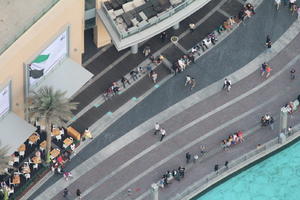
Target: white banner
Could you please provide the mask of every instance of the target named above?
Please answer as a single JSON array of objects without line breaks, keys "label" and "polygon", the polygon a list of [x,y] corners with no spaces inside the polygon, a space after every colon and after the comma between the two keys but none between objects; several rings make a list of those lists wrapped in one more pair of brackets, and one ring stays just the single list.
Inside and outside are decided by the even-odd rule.
[{"label": "white banner", "polygon": [[45,75],[57,64],[64,58],[65,58],[68,52],[68,46],[67,48],[68,41],[68,37],[67,30],[60,35],[43,51],[33,60],[31,64],[27,65],[29,73],[28,72],[29,78],[29,87],[36,83]]},{"label": "white banner", "polygon": [[0,92],[0,118],[9,111],[10,107],[10,94],[9,85],[7,86],[1,91]]}]

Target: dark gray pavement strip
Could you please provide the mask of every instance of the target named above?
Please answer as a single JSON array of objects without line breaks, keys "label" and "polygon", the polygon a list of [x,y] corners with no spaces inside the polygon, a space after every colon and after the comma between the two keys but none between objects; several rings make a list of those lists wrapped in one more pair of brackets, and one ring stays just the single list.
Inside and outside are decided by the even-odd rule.
[{"label": "dark gray pavement strip", "polygon": [[[155,85],[148,76],[145,76],[141,81],[140,79],[139,83],[134,85],[123,93],[115,96],[105,102],[98,107],[94,107],[84,114],[78,119],[70,125],[80,132],[83,132],[86,127],[89,127],[100,118],[109,112],[113,112],[122,105],[134,97],[138,98],[140,96],[146,91],[153,87]],[[158,81],[162,80],[170,74],[170,72],[166,66],[162,65],[161,65],[156,68],[156,72],[158,73]]]},{"label": "dark gray pavement strip", "polygon": [[237,16],[239,12],[243,6],[244,5],[239,2],[240,1],[234,0],[230,0],[226,2],[221,8],[221,9],[227,13],[232,16]]},{"label": "dark gray pavement strip", "polygon": [[[105,74],[95,81],[83,91],[76,96],[73,100],[73,101],[78,102],[80,102],[78,109],[73,113],[76,114],[85,107],[91,102],[95,99],[101,94],[105,92],[112,84],[112,82],[120,80],[123,76],[127,74],[145,59],[143,55],[141,54],[137,54],[135,55],[131,54],[128,56],[119,63]],[[102,55],[106,55],[107,51]]]},{"label": "dark gray pavement strip", "polygon": [[[251,60],[264,50],[264,42],[266,34],[272,32],[272,38],[274,42],[290,25],[294,21],[295,17],[291,17],[287,9],[283,9],[274,15],[273,6],[265,2],[257,10],[257,14],[243,26],[242,26],[212,51],[208,53],[205,57],[199,59],[195,65],[182,74],[176,76],[150,95],[146,99],[125,115],[98,137],[94,139],[93,143],[86,148],[76,156],[72,162],[68,164],[67,168],[71,169],[75,167],[110,143],[112,141],[112,137],[117,138],[130,130],[149,118],[191,94],[189,91],[178,93],[178,86],[184,82],[184,77],[187,73],[197,75],[197,84],[196,91],[208,85],[238,69]],[[32,196],[32,198],[57,181],[58,177],[52,177],[36,192]]]}]

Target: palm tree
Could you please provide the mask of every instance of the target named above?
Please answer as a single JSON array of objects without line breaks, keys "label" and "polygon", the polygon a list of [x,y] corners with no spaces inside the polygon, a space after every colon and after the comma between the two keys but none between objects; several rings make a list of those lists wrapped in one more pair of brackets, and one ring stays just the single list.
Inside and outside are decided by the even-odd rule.
[{"label": "palm tree", "polygon": [[8,154],[8,150],[9,150],[8,146],[1,146],[1,142],[0,145],[0,174],[4,174],[7,173],[7,168],[13,168],[7,163],[9,163],[10,157]]},{"label": "palm tree", "polygon": [[50,87],[43,87],[36,92],[32,92],[32,95],[28,97],[28,101],[27,107],[28,115],[29,119],[35,121],[39,120],[43,125],[44,123],[47,136],[46,155],[46,162],[50,162],[49,154],[51,149],[51,126],[54,125],[61,127],[65,126],[65,123],[71,119],[73,115],[71,111],[76,109],[78,104],[79,103],[71,102],[65,97],[66,92],[55,91]]}]

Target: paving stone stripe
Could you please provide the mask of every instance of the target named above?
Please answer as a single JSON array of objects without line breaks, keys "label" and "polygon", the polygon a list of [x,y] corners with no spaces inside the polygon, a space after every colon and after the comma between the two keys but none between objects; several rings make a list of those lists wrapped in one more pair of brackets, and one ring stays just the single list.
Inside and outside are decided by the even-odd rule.
[{"label": "paving stone stripe", "polygon": [[[253,113],[260,109],[269,104],[275,100],[279,97],[279,95],[275,95],[267,101],[248,111],[235,118],[230,120],[214,129],[206,134],[207,135],[202,136],[188,144],[183,147],[172,154],[168,157],[155,164],[151,167],[146,170],[142,173],[138,175],[130,181],[117,190],[108,197],[107,197],[103,200],[112,200],[119,194],[135,182],[151,172],[164,163],[165,163],[174,157],[179,155],[186,151],[189,148],[195,145],[200,142],[206,138],[223,129]],[[83,194],[83,197],[87,195],[88,194]]]},{"label": "paving stone stripe", "polygon": [[227,13],[227,12],[220,8],[218,11],[220,13],[229,18],[231,17],[231,15]]}]

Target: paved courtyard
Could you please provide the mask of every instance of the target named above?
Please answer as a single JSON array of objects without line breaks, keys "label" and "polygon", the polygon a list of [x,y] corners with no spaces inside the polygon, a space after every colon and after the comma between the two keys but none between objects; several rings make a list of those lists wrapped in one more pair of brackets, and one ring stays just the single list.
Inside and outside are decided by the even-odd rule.
[{"label": "paved courtyard", "polygon": [[[263,143],[277,136],[279,132],[259,127],[259,119],[264,113],[271,113],[275,118],[275,130],[278,130],[279,108],[286,103],[296,98],[299,94],[298,87],[300,79],[289,80],[289,69],[293,67],[300,72],[299,50],[299,35],[274,58],[270,62],[273,69],[271,77],[267,79],[260,77],[259,64],[267,59],[278,50],[283,43],[279,41],[273,52],[265,53],[264,41],[267,34],[271,35],[274,42],[290,27],[296,16],[291,16],[287,8],[283,8],[276,13],[270,1],[264,1],[257,10],[257,14],[204,56],[184,72],[170,79],[156,89],[120,118],[77,154],[67,166],[67,170],[73,170],[74,179],[67,183],[59,177],[53,176],[47,181],[32,195],[30,199],[41,199],[45,198],[62,199],[62,190],[66,185],[71,193],[70,199],[75,198],[74,191],[79,187],[83,192],[83,199],[150,199],[149,189],[152,182],[156,182],[168,169],[172,170],[180,165],[185,165],[184,160],[185,152],[199,153],[200,144],[205,144],[210,152],[215,152],[211,156],[195,164],[189,164],[186,176],[180,183],[176,182],[160,192],[160,199],[170,199],[184,191],[185,187],[212,171],[215,163],[222,165],[226,160],[231,160],[241,153],[245,153],[255,148],[257,144]],[[237,130],[243,130],[247,135],[245,143],[235,146],[228,152],[219,151],[220,141]],[[259,55],[255,72],[239,71],[232,77],[234,85],[229,94],[221,90],[222,79],[246,65]],[[73,123],[77,126],[89,126],[107,112],[93,108]],[[189,38],[183,37],[179,42],[184,48],[189,49],[195,43],[199,42],[200,28]],[[162,142],[158,142],[160,136],[154,136],[152,128],[155,121],[160,121],[167,131],[167,135]],[[184,86],[185,74],[190,74],[197,79],[197,86],[192,92]],[[170,62],[175,61],[173,56],[183,54],[177,47],[171,46],[163,53]],[[233,1],[215,1],[214,7],[222,2],[221,11],[234,12],[228,9],[228,3],[241,5],[238,0]],[[216,11],[207,19],[208,27],[212,20],[218,22],[223,20],[225,16]],[[296,114],[290,122],[294,125],[300,122],[300,117]],[[126,96],[119,95],[125,102],[131,99],[133,94]],[[134,190],[129,197],[127,192],[129,188]],[[80,94],[75,99],[80,100]],[[137,86],[131,90],[138,90]]]}]

